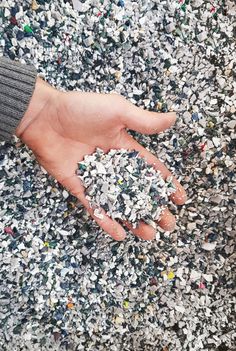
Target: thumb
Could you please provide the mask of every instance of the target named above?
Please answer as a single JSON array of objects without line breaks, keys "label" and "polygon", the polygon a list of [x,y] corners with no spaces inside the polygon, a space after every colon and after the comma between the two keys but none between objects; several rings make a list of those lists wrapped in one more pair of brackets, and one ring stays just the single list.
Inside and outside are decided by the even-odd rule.
[{"label": "thumb", "polygon": [[145,110],[136,106],[130,102],[126,100],[127,104],[123,112],[122,120],[126,127],[127,128],[145,134],[155,134],[163,131],[171,127],[175,123],[176,119],[176,112],[163,113],[153,112]]}]

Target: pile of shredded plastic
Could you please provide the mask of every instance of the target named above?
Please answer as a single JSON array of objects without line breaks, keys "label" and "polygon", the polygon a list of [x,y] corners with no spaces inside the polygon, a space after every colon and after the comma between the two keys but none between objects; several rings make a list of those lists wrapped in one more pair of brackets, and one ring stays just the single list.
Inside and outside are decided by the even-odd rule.
[{"label": "pile of shredded plastic", "polygon": [[194,0],[161,1],[157,0],[97,0],[73,1],[77,7],[73,10],[71,1],[56,0],[0,0],[0,54],[27,64],[33,64],[49,83],[60,89],[120,93],[136,105],[154,111],[177,111],[178,117],[174,127],[158,135],[146,136],[131,132],[133,137],[165,163],[187,191],[188,202],[180,208],[172,203],[167,207],[176,217],[176,230],[170,233],[158,228],[155,241],[147,242],[128,233],[126,241],[116,242],[103,232],[71,195],[41,169],[31,152],[18,141],[0,145],[0,350],[75,351],[81,350],[92,351],[235,351],[236,340],[235,299],[236,171],[236,88],[235,84],[236,46],[235,37],[236,1]]}]

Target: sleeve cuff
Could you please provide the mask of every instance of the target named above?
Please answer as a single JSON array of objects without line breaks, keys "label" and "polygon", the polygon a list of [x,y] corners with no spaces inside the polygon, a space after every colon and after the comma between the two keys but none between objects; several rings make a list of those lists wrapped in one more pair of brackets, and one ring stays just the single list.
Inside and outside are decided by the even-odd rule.
[{"label": "sleeve cuff", "polygon": [[28,107],[29,103],[34,91],[37,75],[37,71],[33,66],[29,66],[23,65],[17,62],[14,62],[6,58],[2,57],[0,59],[0,141],[5,141],[9,140],[14,133],[17,127],[25,113]]}]

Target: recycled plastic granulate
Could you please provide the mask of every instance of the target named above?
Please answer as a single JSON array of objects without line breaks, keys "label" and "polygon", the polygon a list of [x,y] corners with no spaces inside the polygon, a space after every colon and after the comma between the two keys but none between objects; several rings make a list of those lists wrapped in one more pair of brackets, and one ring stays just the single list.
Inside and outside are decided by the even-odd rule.
[{"label": "recycled plastic granulate", "polygon": [[112,149],[109,153],[105,154],[101,149],[97,148],[95,152],[91,155],[86,155],[83,161],[78,164],[77,174],[81,180],[86,190],[86,197],[94,211],[95,216],[101,219],[104,217],[100,209],[103,208],[108,215],[113,219],[127,220],[136,228],[140,220],[142,220],[155,227],[155,222],[160,218],[161,214],[168,204],[168,196],[177,190],[172,182],[172,176],[168,177],[165,181],[162,177],[160,171],[154,169],[154,167],[146,162],[144,158],[140,157],[139,152],[135,150],[130,151],[123,149],[116,150]]},{"label": "recycled plastic granulate", "polygon": [[0,54],[23,63],[35,65],[40,75],[53,86],[63,90],[107,93],[114,92],[121,94],[134,104],[150,111],[175,111],[178,117],[175,124],[163,133],[157,135],[146,135],[129,131],[136,141],[159,157],[184,186],[189,199],[180,209],[171,203],[171,210],[176,217],[176,228],[173,234],[158,232],[159,240],[151,241],[140,240],[136,235],[129,235],[125,241],[118,242],[102,234],[102,229],[94,223],[77,199],[64,190],[37,163],[30,150],[17,141],[0,145],[0,351],[78,351],[236,351],[235,241],[236,231],[236,100],[235,77],[236,52],[235,30],[236,4],[234,0],[216,1],[202,0],[151,1],[135,0],[114,1],[102,0],[76,0],[77,7],[73,9],[71,0],[36,0],[37,6],[30,0],[0,0]]}]

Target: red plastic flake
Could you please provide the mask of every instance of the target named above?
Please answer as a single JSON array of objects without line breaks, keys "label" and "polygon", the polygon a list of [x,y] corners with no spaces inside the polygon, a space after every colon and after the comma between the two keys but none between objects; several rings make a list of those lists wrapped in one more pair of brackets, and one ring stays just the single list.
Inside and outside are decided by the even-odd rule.
[{"label": "red plastic flake", "polygon": [[186,149],[184,150],[183,151],[183,158],[185,159],[190,155],[191,151],[192,150]]},{"label": "red plastic flake", "polygon": [[153,286],[158,284],[156,283],[158,283],[156,278],[154,277],[153,276],[150,280],[150,285]]},{"label": "red plastic flake", "polygon": [[204,283],[200,282],[199,287],[201,289],[205,289],[205,287],[206,287]]},{"label": "red plastic flake", "polygon": [[13,15],[10,19],[10,23],[14,25],[18,25],[18,23],[15,17]]},{"label": "red plastic flake", "polygon": [[102,14],[100,11],[97,15],[97,17],[101,16]]},{"label": "red plastic flake", "polygon": [[216,9],[213,5],[210,10],[211,13],[213,13],[217,10]]},{"label": "red plastic flake", "polygon": [[206,142],[200,146],[202,153],[204,151],[205,147],[207,144]]},{"label": "red plastic flake", "polygon": [[4,231],[6,234],[14,235],[14,233],[11,227],[6,227],[5,226]]}]

